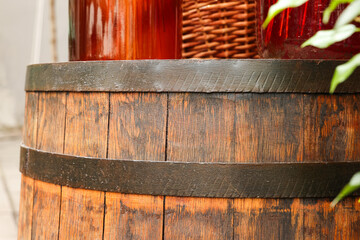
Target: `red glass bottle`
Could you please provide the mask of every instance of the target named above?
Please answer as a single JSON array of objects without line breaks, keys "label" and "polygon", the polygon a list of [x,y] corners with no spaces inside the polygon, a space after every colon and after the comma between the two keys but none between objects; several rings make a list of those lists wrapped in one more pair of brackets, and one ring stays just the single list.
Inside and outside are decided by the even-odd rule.
[{"label": "red glass bottle", "polygon": [[69,44],[69,55],[70,61],[91,60],[120,60],[143,59],[172,59],[181,58],[182,30],[182,17],[181,0],[69,0],[69,19],[70,23]]},{"label": "red glass bottle", "polygon": [[257,26],[258,34],[258,41],[259,55],[264,58],[299,59],[348,59],[360,51],[360,34],[356,33],[349,38],[341,42],[336,43],[328,48],[324,49],[319,49],[311,46],[303,48],[299,46],[315,34],[319,30],[331,29],[334,25],[338,17],[347,5],[340,5],[337,10],[332,13],[329,23],[324,25],[322,22],[323,12],[331,1],[329,0],[310,0],[298,8],[288,9],[281,13],[272,20],[266,29],[262,29],[261,25],[264,21],[267,15],[270,6],[274,4],[278,0],[259,0],[257,6],[257,16],[258,22]]}]

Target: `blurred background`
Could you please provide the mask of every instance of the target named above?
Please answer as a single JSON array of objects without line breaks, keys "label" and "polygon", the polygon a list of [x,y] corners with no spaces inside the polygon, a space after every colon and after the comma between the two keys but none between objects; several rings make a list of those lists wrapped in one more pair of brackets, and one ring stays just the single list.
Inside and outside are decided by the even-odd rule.
[{"label": "blurred background", "polygon": [[[19,1],[5,0],[0,0],[0,100],[0,131],[20,128],[23,120],[24,96],[24,84],[27,65],[33,63],[39,63],[59,61],[67,61],[68,57],[68,1],[42,0],[23,0]],[[52,40],[55,34],[55,41]]]},{"label": "blurred background", "polygon": [[24,87],[26,71],[26,66],[30,64],[50,62],[62,62],[68,60],[68,1],[64,0],[60,1],[52,0],[22,0],[18,1],[8,0],[0,0],[0,240],[16,239],[17,233],[17,222],[20,192],[20,174],[18,169],[19,155],[19,145],[21,141],[21,128],[23,123],[24,107],[25,100]]}]

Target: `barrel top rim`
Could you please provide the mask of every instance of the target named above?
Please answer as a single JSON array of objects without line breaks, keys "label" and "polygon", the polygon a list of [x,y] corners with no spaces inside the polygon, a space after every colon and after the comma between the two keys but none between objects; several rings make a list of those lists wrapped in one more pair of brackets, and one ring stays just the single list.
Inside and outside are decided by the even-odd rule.
[{"label": "barrel top rim", "polygon": [[[336,66],[345,62],[344,60],[323,60],[319,59],[307,60],[295,59],[291,60],[271,59],[177,59],[173,60],[122,60],[100,61],[81,61],[33,64],[28,66],[27,70],[25,91],[96,92],[195,92],[214,93],[218,92],[253,93],[329,93],[331,79]],[[345,83],[339,85],[335,93],[360,93],[360,70],[357,69]]]},{"label": "barrel top rim", "polygon": [[91,64],[112,64],[128,62],[128,63],[145,62],[182,62],[190,64],[196,62],[200,62],[204,63],[207,62],[211,63],[222,62],[269,62],[290,63],[294,63],[305,62],[318,64],[324,62],[336,62],[340,64],[345,62],[348,60],[342,60],[336,59],[332,60],[326,59],[199,59],[195,58],[193,59],[149,59],[127,60],[97,60],[77,61],[73,61],[49,63],[39,63],[29,64],[28,67],[35,67],[51,65],[68,65]]}]

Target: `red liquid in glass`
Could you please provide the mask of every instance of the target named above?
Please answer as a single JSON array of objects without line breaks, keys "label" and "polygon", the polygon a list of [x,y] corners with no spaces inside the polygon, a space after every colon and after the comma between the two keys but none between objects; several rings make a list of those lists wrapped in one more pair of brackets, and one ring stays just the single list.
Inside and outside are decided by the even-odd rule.
[{"label": "red liquid in glass", "polygon": [[91,60],[120,60],[143,59],[172,59],[181,58],[182,30],[182,17],[181,0],[69,0],[70,31],[69,38],[69,55],[70,61]]},{"label": "red liquid in glass", "polygon": [[278,0],[259,0],[260,4],[257,4],[258,22],[258,41],[259,53],[261,57],[266,58],[297,59],[348,59],[360,51],[360,34],[356,33],[351,37],[341,42],[338,42],[326,49],[320,49],[309,46],[301,49],[301,44],[311,37],[319,30],[331,29],[334,25],[338,17],[346,6],[341,4],[332,14],[329,23],[325,25],[322,22],[323,12],[329,4],[330,0],[310,0],[298,8],[288,9],[284,11],[274,18],[270,23],[266,29],[262,29],[261,25],[264,21],[267,15],[269,7]]}]

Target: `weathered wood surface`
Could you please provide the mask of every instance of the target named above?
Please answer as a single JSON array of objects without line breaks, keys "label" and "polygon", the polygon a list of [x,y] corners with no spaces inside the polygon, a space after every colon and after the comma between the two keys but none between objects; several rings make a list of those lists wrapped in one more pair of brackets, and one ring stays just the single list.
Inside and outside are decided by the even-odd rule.
[{"label": "weathered wood surface", "polygon": [[[235,148],[236,162],[248,163],[251,162],[295,162],[303,159],[303,118],[307,117],[303,110],[303,95],[297,95],[285,94],[281,96],[273,94],[261,94],[255,96],[252,94],[238,94],[236,101],[236,119],[235,123],[236,135]],[[315,158],[310,161],[316,161]]]},{"label": "weathered wood surface", "polygon": [[[309,162],[356,161],[358,142],[360,138],[358,119],[359,110],[358,105],[359,95],[300,95],[296,94],[288,95],[250,95],[238,95],[237,109],[236,113],[237,119],[237,160],[241,162],[247,162],[252,159],[274,162],[282,161],[291,162]],[[330,199],[288,199],[278,200],[269,205],[274,200],[254,199],[235,199],[235,236],[247,236],[243,239],[262,239],[274,236],[269,239],[321,239],[325,237],[332,239],[343,239],[335,236],[345,231],[349,234],[359,234],[360,230],[357,226],[351,229],[345,224],[334,224],[334,210],[329,208]],[[336,218],[345,219],[354,214],[350,206],[356,203],[356,198],[348,198],[336,207],[337,211]],[[257,227],[250,232],[246,226],[250,223]],[[352,225],[359,220],[352,219]],[[248,149],[256,149],[253,151],[245,151]]]},{"label": "weathered wood surface", "polygon": [[[100,157],[105,158],[107,154],[107,139],[109,112],[109,94],[105,93],[69,93],[67,97],[64,153],[84,156]],[[61,212],[60,220],[59,239],[101,239],[103,235],[104,205],[104,193],[99,191],[95,191],[62,187]]]},{"label": "weathered wood surface", "polygon": [[[63,152],[64,142],[65,117],[66,97],[66,93],[39,93],[38,121],[37,122],[37,148],[45,151],[58,152]],[[60,208],[61,196],[61,186],[49,184],[39,181],[35,181],[34,190],[34,201],[32,227],[32,239],[58,239],[59,233]]]},{"label": "weathered wood surface", "polygon": [[[167,104],[167,94],[139,93],[134,94],[111,94],[110,101],[109,146],[109,152],[108,157],[114,159],[119,158],[133,160],[150,160],[165,161],[165,155],[166,124]],[[161,239],[163,222],[163,197],[113,193],[106,193],[106,207],[104,239]]]},{"label": "weathered wood surface", "polygon": [[[65,93],[27,93],[27,101],[24,136],[24,143],[31,147],[63,152],[69,154],[86,156],[154,160],[181,161],[216,161],[251,163],[258,162],[313,162],[358,161],[360,136],[359,121],[359,97],[355,94],[331,95],[299,94],[228,94],[224,93],[208,94],[182,93],[159,94],[151,93],[68,93],[65,101],[66,115],[62,115]],[[360,232],[359,225],[360,207],[355,198],[348,198],[333,209],[329,208],[330,199],[222,199],[165,197],[165,206],[163,197],[143,196],[101,192],[62,187],[59,224],[52,218],[54,225],[58,224],[59,238],[87,238],[126,239],[130,238],[207,239],[358,239]],[[51,218],[47,208],[39,202],[47,203],[52,201],[57,204],[59,186],[38,182],[23,176],[19,226],[19,239],[29,239],[45,232],[39,223]],[[49,236],[56,235],[56,227],[49,229]],[[49,107],[50,103],[59,107]],[[56,131],[55,125],[60,126]]]},{"label": "weathered wood surface", "polygon": [[359,161],[360,151],[360,120],[359,116],[360,112],[360,95],[357,94],[351,95],[320,95],[315,97],[311,95],[307,95],[303,96],[303,101],[307,103],[304,107],[304,156],[303,161],[311,161],[311,159],[323,162],[344,161]]},{"label": "weathered wood surface", "polygon": [[61,194],[61,186],[47,183],[40,181],[35,181],[34,188],[34,198],[32,226],[32,239],[58,239],[59,233],[60,208]]},{"label": "weathered wood surface", "polygon": [[21,180],[21,186],[20,201],[19,212],[18,233],[18,239],[23,240],[27,239],[31,240],[32,228],[33,203],[34,187],[34,179],[22,175]]},{"label": "weathered wood surface", "polygon": [[[234,159],[234,105],[235,95],[231,94],[213,94],[209,95],[203,94],[170,94],[169,99],[167,161],[204,161],[215,162],[219,161],[230,162]],[[232,208],[233,200],[229,199],[193,198],[168,197],[165,202],[165,224],[164,235],[165,239],[232,239],[232,227],[233,217]]]},{"label": "weathered wood surface", "polygon": [[[18,240],[30,240],[32,232],[32,217],[34,186],[34,180],[25,176],[22,176],[21,181],[21,190],[19,211],[18,234]],[[38,93],[27,93],[25,101],[25,114],[23,132],[23,143],[31,147],[36,147],[37,129],[38,102]]]}]

